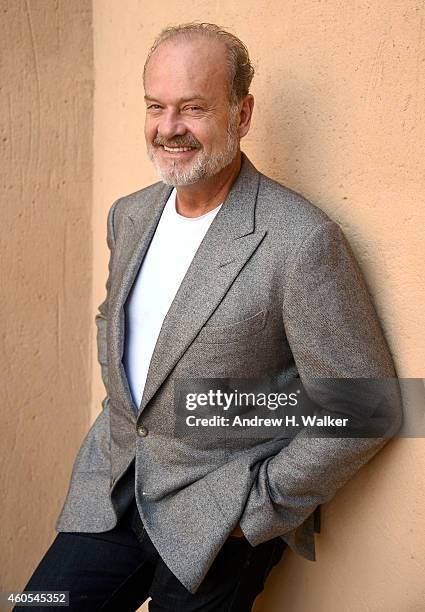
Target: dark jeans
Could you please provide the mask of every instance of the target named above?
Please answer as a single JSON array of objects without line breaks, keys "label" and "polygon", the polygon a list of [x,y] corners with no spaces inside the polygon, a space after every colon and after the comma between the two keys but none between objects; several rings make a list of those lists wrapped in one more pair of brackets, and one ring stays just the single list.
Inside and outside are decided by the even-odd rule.
[{"label": "dark jeans", "polygon": [[[149,610],[153,612],[210,612],[249,612],[257,595],[263,590],[266,578],[273,566],[280,560],[286,545],[279,537],[252,548],[245,538],[231,537],[226,541],[195,594],[191,594],[178,580],[162,560],[142,526],[135,502],[133,502],[126,514],[112,531],[97,533],[59,533],[26,586],[24,590],[41,591],[45,590],[70,591],[70,610],[91,611],[99,610],[123,612],[135,610],[150,596]],[[13,610],[24,610],[19,605]],[[48,611],[53,607],[41,607]]]}]

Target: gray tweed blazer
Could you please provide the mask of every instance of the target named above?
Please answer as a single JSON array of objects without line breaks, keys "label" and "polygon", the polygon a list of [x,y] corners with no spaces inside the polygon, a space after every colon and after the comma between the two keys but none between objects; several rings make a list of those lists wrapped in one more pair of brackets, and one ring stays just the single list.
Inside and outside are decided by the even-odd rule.
[{"label": "gray tweed blazer", "polygon": [[[143,525],[165,563],[186,588],[194,593],[237,522],[252,546],[280,535],[294,551],[308,559],[315,560],[314,535],[317,512],[388,440],[381,438],[275,438],[271,440],[252,437],[211,443],[211,436],[190,439],[175,432],[174,381],[189,378],[260,378],[278,374],[289,380],[295,377],[354,378],[395,377],[392,359],[360,271],[340,227],[307,200],[257,171],[243,153],[240,173],[199,248],[167,314],[153,354],[139,413],[133,403],[122,362],[125,330],[124,305],[172,188],[160,182],[115,201],[108,214],[107,237],[110,256],[106,298],[96,315],[98,353],[106,394],[101,412],[83,442],[74,465],[68,495],[56,526],[57,531],[102,532],[113,528],[135,494]],[[126,485],[125,476],[134,459],[135,480]],[[399,408],[387,407],[398,418]]]}]

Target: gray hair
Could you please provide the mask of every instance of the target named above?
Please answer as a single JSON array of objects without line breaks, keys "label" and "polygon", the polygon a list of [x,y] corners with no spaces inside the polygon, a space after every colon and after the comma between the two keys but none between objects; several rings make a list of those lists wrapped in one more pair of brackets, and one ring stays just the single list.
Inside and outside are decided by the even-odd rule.
[{"label": "gray hair", "polygon": [[152,55],[159,45],[168,40],[178,38],[192,39],[197,36],[201,36],[207,39],[221,41],[225,44],[229,71],[229,101],[231,106],[234,106],[249,93],[249,88],[254,75],[254,69],[250,61],[248,50],[242,41],[234,35],[214,24],[208,23],[191,22],[165,28],[160,32],[149,51],[145,63],[143,73],[143,82],[145,82],[145,76],[148,63]]}]

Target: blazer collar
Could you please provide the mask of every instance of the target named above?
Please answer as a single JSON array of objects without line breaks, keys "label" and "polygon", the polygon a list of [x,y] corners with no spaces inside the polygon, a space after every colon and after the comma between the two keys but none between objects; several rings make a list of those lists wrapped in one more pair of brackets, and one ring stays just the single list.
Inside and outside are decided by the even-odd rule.
[{"label": "blazer collar", "polygon": [[[226,236],[236,238],[251,234],[254,230],[254,221],[255,205],[259,180],[259,173],[243,151],[241,153],[241,166],[240,171],[214,222],[216,226],[219,225],[222,238]],[[134,208],[128,215],[132,221],[138,234],[143,238],[153,222],[155,225],[155,229],[167,201],[174,187],[159,182],[157,195],[149,208],[148,215],[145,206]]]}]

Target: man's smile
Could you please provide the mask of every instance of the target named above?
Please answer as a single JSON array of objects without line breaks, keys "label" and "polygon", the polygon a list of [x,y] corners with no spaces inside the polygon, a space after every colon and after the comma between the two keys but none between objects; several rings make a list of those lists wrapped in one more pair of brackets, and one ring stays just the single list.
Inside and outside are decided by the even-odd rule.
[{"label": "man's smile", "polygon": [[198,148],[196,147],[186,147],[178,146],[180,147],[173,146],[175,147],[169,147],[165,145],[160,145],[160,148],[164,153],[174,155],[172,156],[178,155],[180,156],[187,157],[193,152],[198,150]]},{"label": "man's smile", "polygon": [[189,151],[193,149],[192,147],[168,147],[165,145],[163,145],[163,147],[166,151],[173,152],[178,152]]}]

